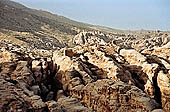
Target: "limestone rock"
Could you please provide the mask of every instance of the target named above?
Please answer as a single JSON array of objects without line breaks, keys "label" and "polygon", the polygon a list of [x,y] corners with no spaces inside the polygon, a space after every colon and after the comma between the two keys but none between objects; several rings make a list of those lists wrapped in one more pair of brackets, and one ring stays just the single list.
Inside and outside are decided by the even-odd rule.
[{"label": "limestone rock", "polygon": [[158,56],[159,57],[161,57],[169,61],[170,61],[170,53],[169,55],[170,49],[169,50],[170,47],[170,42],[165,45],[164,46],[155,48],[153,52],[151,53]]},{"label": "limestone rock", "polygon": [[160,71],[158,74],[157,82],[160,89],[161,95],[161,99],[162,105],[165,110],[166,111],[168,111],[166,112],[170,111],[170,74],[168,73],[166,74],[162,72],[164,71]]},{"label": "limestone rock", "polygon": [[109,112],[113,112],[118,111],[116,112],[129,111],[151,111],[155,109],[160,108],[160,106],[156,101],[152,99],[144,93],[139,89],[137,87],[128,85],[122,82],[115,82],[111,80],[107,79],[104,79],[91,83],[88,84],[82,88],[78,86],[74,88],[70,91],[70,95],[73,97],[77,98],[86,106],[90,108],[95,111],[100,112],[104,111]]},{"label": "limestone rock", "polygon": [[157,78],[156,74],[157,76],[157,72],[159,69],[159,65],[155,63],[151,63],[151,64],[147,62],[147,58],[146,57],[135,50],[131,49],[132,50],[127,50],[124,49],[120,50],[120,56],[121,54],[130,65],[140,66],[142,70],[147,76],[147,81],[145,85],[143,86],[145,86],[144,91],[149,95],[153,97],[154,97],[155,94],[154,79],[156,76]]},{"label": "limestone rock", "polygon": [[59,98],[57,102],[61,105],[62,108],[65,108],[63,109],[69,112],[93,112],[91,110],[84,106],[79,102],[78,101],[76,98],[62,97],[60,98]]},{"label": "limestone rock", "polygon": [[64,112],[64,111],[60,105],[55,101],[51,100],[51,101],[46,102],[47,106],[48,106],[49,112]]},{"label": "limestone rock", "polygon": [[[41,112],[46,110],[46,105],[42,101],[40,97],[41,96],[34,95],[34,93],[32,91],[28,90],[28,85],[31,85],[27,79],[29,79],[31,75],[26,73],[30,71],[27,69],[26,68],[26,63],[24,62],[19,62],[15,70],[15,64],[11,64],[8,66],[6,62],[5,66],[1,65],[1,69],[3,69],[0,73],[0,84],[0,95],[1,99],[0,106],[1,111],[31,111],[36,110]],[[20,78],[17,78],[16,71],[20,70],[19,69],[24,72],[22,72],[18,73]],[[8,69],[9,70],[9,68],[7,68],[5,69],[4,67],[14,67],[13,69],[10,69],[11,71],[6,71],[6,69]],[[16,74],[12,76],[13,75],[9,76],[8,74]],[[3,80],[5,79],[5,76],[7,80]],[[24,66],[21,66],[22,65]],[[12,73],[13,72],[15,73]],[[27,78],[24,78],[25,77]],[[31,83],[31,80],[30,81]]]},{"label": "limestone rock", "polygon": [[97,33],[95,32],[81,32],[75,36],[73,42],[73,43],[77,45],[86,44],[98,43],[102,44],[106,44],[106,41],[108,41],[108,37],[105,37],[107,36],[103,34],[98,32]]},{"label": "limestone rock", "polygon": [[20,57],[15,54],[8,51],[4,49],[3,48],[1,53],[0,51],[0,63],[9,62],[17,61],[19,58]]},{"label": "limestone rock", "polygon": [[[123,33],[112,33],[106,34],[99,31],[80,31],[73,40],[69,40],[69,43],[73,41],[76,46],[71,48],[68,46],[64,48],[56,48],[55,51],[17,46],[12,43],[5,44],[5,50],[3,47],[0,51],[0,111],[14,111],[21,112],[19,111],[56,112],[54,111],[63,112],[89,112],[93,111],[100,112],[104,111],[109,112],[116,111],[120,112],[124,111],[155,112],[163,112],[162,107],[165,111],[169,112],[170,107],[169,100],[169,75],[170,71],[169,50],[169,37],[163,32],[158,32],[145,34],[140,38],[132,33],[125,34]],[[47,41],[46,46],[51,46],[51,43]]]}]

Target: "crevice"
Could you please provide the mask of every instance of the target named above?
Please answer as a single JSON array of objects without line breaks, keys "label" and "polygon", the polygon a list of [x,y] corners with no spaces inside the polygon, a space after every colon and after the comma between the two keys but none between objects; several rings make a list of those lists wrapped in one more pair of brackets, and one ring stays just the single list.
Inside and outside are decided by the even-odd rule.
[{"label": "crevice", "polygon": [[123,69],[124,68],[130,72],[133,80],[135,81],[135,85],[139,88],[144,91],[144,85],[146,84],[148,77],[142,70],[142,68],[138,66],[134,65],[123,65]]},{"label": "crevice", "polygon": [[162,106],[161,97],[162,99],[161,94],[161,92],[159,86],[158,88],[157,80],[157,76],[154,78],[153,76],[153,82],[155,89],[155,98],[154,96],[155,101],[161,105],[162,108]]},{"label": "crevice", "polygon": [[[41,69],[37,71],[34,69],[33,71],[32,65],[33,64],[31,64],[33,60],[28,59],[30,64],[29,67],[31,67],[31,70],[33,74],[33,77],[36,81],[34,85],[36,86],[37,85],[39,87],[40,91],[41,92],[37,94],[41,97],[41,98],[43,102],[50,101],[48,100],[52,100],[56,101],[56,97],[57,93],[58,90],[62,88],[59,88],[57,83],[55,79],[55,76],[57,72],[57,68],[53,68],[57,66],[52,65],[54,64],[53,63],[52,59],[49,63],[46,58],[40,59],[39,60],[38,58],[34,60],[39,61],[41,62],[36,66],[38,67],[42,68]],[[42,60],[46,63],[47,63],[47,68],[44,69],[43,67]],[[37,76],[33,73],[36,72],[40,72],[39,74],[42,76]]]},{"label": "crevice", "polygon": [[[155,63],[159,65],[159,67],[154,76],[152,79],[153,80],[153,84],[155,88],[155,98],[154,96],[155,101],[161,105],[162,107],[161,97],[162,99],[161,94],[161,92],[157,82],[158,73],[159,73],[162,69],[163,73],[167,74],[168,73],[168,69],[163,65],[160,59],[162,59],[154,55],[152,56],[146,56],[147,58],[147,62],[150,63]],[[163,59],[165,61],[168,63],[169,63],[169,62]]]},{"label": "crevice", "polygon": [[[103,79],[107,77],[105,76],[104,75],[104,71],[97,66],[94,65],[88,62],[82,62],[87,65],[88,69],[92,72],[92,76],[91,76],[95,81],[99,79]],[[101,73],[98,73],[99,72]]]}]

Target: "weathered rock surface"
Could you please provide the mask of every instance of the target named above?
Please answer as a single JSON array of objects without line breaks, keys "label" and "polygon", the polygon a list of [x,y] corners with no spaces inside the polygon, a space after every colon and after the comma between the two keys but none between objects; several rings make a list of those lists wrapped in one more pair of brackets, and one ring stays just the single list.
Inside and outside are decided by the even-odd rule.
[{"label": "weathered rock surface", "polygon": [[157,112],[170,111],[170,75],[170,32],[156,31],[147,31],[143,30],[139,31],[125,31],[110,29],[103,27],[79,23],[46,12],[38,10],[33,10],[6,0],[0,0],[0,27],[0,111],[5,112],[89,112],[130,112]]},{"label": "weathered rock surface", "polygon": [[[104,111],[108,112],[113,111],[163,111],[162,107],[165,111],[169,111],[169,95],[167,91],[169,90],[169,80],[168,78],[169,64],[167,60],[162,58],[142,54],[135,50],[120,49],[120,47],[114,44],[104,44],[96,44],[78,45],[72,48],[64,48],[53,52],[53,57],[43,57],[35,53],[33,57],[30,57],[30,52],[18,54],[14,51],[10,52],[6,50],[2,51],[0,55],[2,55],[0,66],[0,78],[2,84],[0,85],[1,97],[2,101],[0,102],[1,110],[6,111],[14,110],[19,111],[35,111],[41,112],[48,111],[52,112],[57,111],[62,112],[66,111],[73,112],[87,112],[96,111],[100,112]],[[12,54],[14,55],[8,55],[7,59],[3,61],[3,53]]]},{"label": "weathered rock surface", "polygon": [[95,31],[96,32],[88,32],[82,31],[84,32],[81,32],[74,37],[73,43],[77,45],[84,44],[90,44],[94,43],[107,44],[105,43],[109,41],[109,37],[105,36],[107,35],[105,34],[104,33]]},{"label": "weathered rock surface", "polygon": [[93,110],[98,112],[102,112],[103,110],[106,112],[122,112],[127,111],[125,112],[132,111],[132,112],[139,111],[151,111],[155,109],[160,108],[158,103],[152,99],[144,93],[139,89],[137,87],[128,85],[122,82],[117,82],[115,83],[114,81],[107,79],[101,79],[103,80],[99,80],[93,83],[90,83],[83,87],[79,86],[74,87],[72,90],[71,88],[70,95],[73,97],[77,98],[85,105]]},{"label": "weathered rock surface", "polygon": [[[56,75],[57,82],[64,91],[66,91],[67,96],[68,94],[77,98],[86,106],[93,110],[102,111],[104,108],[97,110],[99,103],[89,104],[89,100],[83,100],[84,96],[82,95],[84,91],[81,93],[82,88],[86,88],[87,86],[94,83],[99,80],[102,80],[108,78],[112,79],[115,82],[119,82],[121,81],[129,85],[128,86],[132,87],[136,86],[140,88],[144,92],[150,96],[144,95],[153,100],[156,104],[160,104],[160,105],[154,109],[161,108],[161,104],[166,111],[167,110],[164,105],[162,105],[162,101],[161,96],[162,92],[160,87],[157,81],[158,74],[162,69],[165,73],[169,69],[169,65],[167,61],[164,60],[157,57],[151,56],[146,56],[142,54],[135,50],[120,49],[117,46],[108,44],[104,45],[100,44],[93,44],[89,45],[80,45],[70,49],[61,49],[60,51],[56,51],[53,56],[54,64],[55,62],[60,69]],[[86,93],[91,95],[88,96],[89,99],[92,98],[92,93]],[[152,111],[145,109],[147,110],[138,109],[141,111]],[[100,98],[96,98],[98,93],[96,93],[95,101]],[[89,87],[86,91],[90,92]],[[134,108],[130,111],[136,111]],[[108,108],[112,108],[112,106],[108,106]],[[128,108],[131,108],[130,104]],[[159,110],[153,110],[158,112]],[[100,85],[99,83],[95,86]],[[91,87],[94,89],[94,86]],[[143,94],[145,93],[140,93]]]},{"label": "weathered rock surface", "polygon": [[[26,66],[24,66],[18,71],[18,75],[20,76],[11,76],[17,72],[12,70],[15,70],[15,66],[17,71],[19,67],[18,66],[17,68],[15,63],[9,63],[9,62],[1,65],[2,72],[1,70],[0,75],[0,89],[0,100],[1,98],[0,107],[0,111],[4,112],[9,111],[16,111],[16,112],[20,111],[24,112],[29,111],[46,111],[47,109],[45,104],[42,100],[40,96],[36,95],[31,91],[28,88],[30,87],[27,85],[31,85],[33,83],[32,77],[30,78],[30,75],[31,75],[29,71],[27,71],[27,68],[23,68]],[[20,74],[19,72],[20,70]],[[29,77],[30,79],[29,81]]]},{"label": "weathered rock surface", "polygon": [[169,56],[170,50],[169,52],[170,44],[169,42],[163,46],[159,47],[155,47],[154,49],[149,51],[147,50],[142,53],[153,56],[156,56],[152,60],[153,62],[153,60],[159,64],[160,68],[160,69],[157,73],[157,78],[156,82],[159,88],[158,88],[160,92],[159,94],[162,106],[167,112],[170,111],[169,104],[170,106],[169,95],[169,91],[170,87],[169,80],[170,69],[170,65],[169,61],[170,62]]},{"label": "weathered rock surface", "polygon": [[170,49],[170,42],[165,45],[164,46],[155,48],[153,52],[152,53],[153,55],[157,55],[157,56],[169,61],[170,61],[170,53],[169,55]]},{"label": "weathered rock surface", "polygon": [[[74,41],[76,42],[77,46],[70,48],[64,48],[53,51],[35,49],[31,50],[30,48],[11,46],[0,49],[0,77],[1,83],[0,88],[0,99],[1,97],[0,105],[1,111],[33,111],[44,112],[48,111],[53,112],[57,111],[62,112],[68,111],[69,112],[90,112],[94,111],[101,112],[105,111],[108,112],[116,111],[120,112],[125,111],[147,111],[145,112],[169,111],[170,107],[169,92],[170,87],[169,80],[170,69],[169,52],[169,42],[162,42],[163,46],[159,45],[151,49],[147,49],[144,47],[132,49],[133,44],[128,44],[130,49],[124,49],[128,47],[123,48],[115,44],[117,41],[112,40],[112,42],[108,43],[109,36],[99,32],[82,32],[76,36]],[[126,41],[132,41],[132,38]]]},{"label": "weathered rock surface", "polygon": [[161,102],[163,107],[167,112],[170,111],[170,73],[165,74],[165,73],[162,72],[164,71],[160,71],[158,74],[157,82],[161,92]]},{"label": "weathered rock surface", "polygon": [[121,54],[130,65],[135,65],[142,68],[140,69],[148,76],[146,77],[141,77],[143,78],[147,78],[147,81],[145,82],[146,84],[144,86],[144,91],[149,95],[153,97],[154,97],[155,93],[154,80],[155,80],[154,78],[158,76],[156,76],[159,68],[159,65],[155,63],[149,63],[147,62],[147,58],[143,55],[139,53],[135,50],[131,49],[133,50],[127,50],[124,49],[120,50],[120,56]]},{"label": "weathered rock surface", "polygon": [[[52,78],[54,77],[57,70],[57,67],[54,71],[54,68],[49,68],[52,67],[45,59],[33,60],[30,64],[32,65],[29,65],[29,61],[26,61],[20,60],[16,56],[14,60],[19,60],[11,62],[13,60],[6,60],[0,64],[0,100],[1,98],[0,105],[0,111],[4,112],[8,111],[25,112],[32,111],[43,112],[48,111],[52,112],[56,111],[65,112],[63,111],[76,112],[88,112],[92,111],[82,105],[78,100],[74,98],[64,97],[58,97],[61,95],[57,95],[57,91],[59,90],[59,87],[57,87],[54,79]],[[54,81],[52,82],[49,81]]]}]

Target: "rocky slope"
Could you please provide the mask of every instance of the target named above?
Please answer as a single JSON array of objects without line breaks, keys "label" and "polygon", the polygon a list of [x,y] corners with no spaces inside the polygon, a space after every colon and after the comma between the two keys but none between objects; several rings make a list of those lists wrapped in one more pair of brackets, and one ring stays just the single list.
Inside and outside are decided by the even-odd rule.
[{"label": "rocky slope", "polygon": [[34,10],[13,2],[6,0],[1,0],[0,3],[0,83],[0,111],[5,112],[169,112],[170,110],[170,41],[170,32],[154,31],[121,31],[109,29],[102,27],[80,23],[60,17],[46,12]]},{"label": "rocky slope", "polygon": [[[141,53],[134,49],[123,49],[117,45],[107,42],[96,37],[97,41],[90,38],[82,43],[81,38],[79,40],[76,35],[77,46],[70,48],[64,48],[53,51],[45,50],[31,49],[12,45],[5,48],[1,48],[0,59],[0,95],[1,99],[0,106],[1,111],[36,111],[41,112],[48,111],[53,112],[57,111],[80,112],[89,112],[93,111],[102,112],[112,112],[119,111],[117,112],[129,111],[136,112],[134,111],[144,112],[142,111],[151,112],[161,112],[165,111],[168,112],[170,109],[169,91],[170,87],[170,65],[168,53],[170,48],[169,43],[161,47],[154,48],[152,51],[147,49]],[[93,40],[97,43],[92,43]]]}]

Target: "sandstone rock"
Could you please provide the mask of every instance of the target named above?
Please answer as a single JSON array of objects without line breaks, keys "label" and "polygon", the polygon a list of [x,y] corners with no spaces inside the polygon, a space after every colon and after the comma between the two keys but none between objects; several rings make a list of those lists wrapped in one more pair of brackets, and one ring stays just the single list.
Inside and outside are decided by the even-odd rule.
[{"label": "sandstone rock", "polygon": [[18,89],[16,88],[15,88],[14,84],[11,83],[4,80],[3,77],[0,77],[0,100],[1,98],[0,103],[0,110],[1,112],[12,111],[17,111],[15,112],[20,111],[20,112],[23,111],[27,111],[31,110],[30,106],[26,104],[26,103],[20,96],[16,95],[14,94],[16,94],[15,89]]},{"label": "sandstone rock", "polygon": [[96,47],[94,50],[94,52],[88,52],[84,54],[84,55],[88,57],[88,62],[102,69],[104,73],[103,74],[103,78],[106,78],[107,77],[112,79],[116,81],[120,81],[120,80],[127,83],[132,84],[134,84],[134,82],[132,78],[131,77],[130,71],[129,73],[128,71],[123,69],[123,67],[111,58],[106,56],[105,52],[102,52],[98,50],[97,49]]},{"label": "sandstone rock", "polygon": [[108,112],[112,112],[119,111],[117,112],[128,111],[151,111],[158,108],[161,108],[159,104],[144,93],[139,89],[137,87],[128,85],[122,82],[117,82],[115,83],[114,81],[107,79],[103,79],[92,83],[87,84],[87,85],[82,88],[81,88],[78,86],[77,86],[70,91],[70,95],[73,97],[77,98],[86,106],[90,108],[95,111],[101,112],[104,111]]},{"label": "sandstone rock", "polygon": [[160,89],[161,95],[161,99],[162,105],[166,112],[167,110],[167,112],[170,111],[170,99],[169,101],[170,97],[169,98],[170,94],[170,77],[169,73],[167,74],[163,73],[163,71],[161,71],[158,73],[157,82]]},{"label": "sandstone rock", "polygon": [[148,79],[147,80],[146,84],[143,86],[145,86],[144,91],[149,95],[153,97],[154,97],[155,93],[154,82],[154,78],[158,77],[157,76],[157,73],[159,69],[159,65],[155,63],[151,63],[151,64],[147,62],[147,58],[146,57],[135,50],[127,50],[124,49],[120,50],[120,55],[122,55],[129,64],[132,65],[140,66],[142,70],[147,76]]},{"label": "sandstone rock", "polygon": [[[103,52],[99,50],[98,49],[95,45],[90,45],[92,46],[81,46],[84,51],[81,51],[79,53],[80,47],[76,47],[71,50],[77,52],[73,54],[78,54],[81,52],[81,54],[84,54],[79,56],[81,57],[71,57],[64,55],[63,50],[59,51],[56,52],[58,53],[54,53],[53,57],[54,63],[56,63],[59,67],[60,65],[60,69],[56,75],[56,79],[58,79],[58,82],[63,85],[64,83],[64,86],[65,90],[67,86],[72,77],[70,78],[66,78],[69,76],[66,71],[71,71],[69,70],[76,71],[77,71],[78,77],[82,77],[82,79],[86,85],[87,84],[93,82],[98,79],[107,78],[111,78],[116,81],[118,81],[120,80],[130,84],[134,85],[134,82],[131,76],[130,72],[128,72],[128,70],[123,69],[123,67],[111,58],[106,56],[104,55],[106,55],[104,51]],[[73,59],[76,58],[78,59]]]},{"label": "sandstone rock", "polygon": [[55,78],[60,86],[63,86],[63,89],[66,90],[71,79],[77,77],[81,77],[85,84],[89,83],[93,81],[94,81],[93,77],[91,76],[92,74],[90,70],[88,69],[87,65],[82,62],[81,60],[77,59],[71,59],[70,57],[66,56],[63,55],[65,54],[56,54],[58,53],[54,54],[53,59],[55,64],[56,63],[60,68],[60,69],[57,73],[55,77],[57,78]]},{"label": "sandstone rock", "polygon": [[129,64],[134,65],[140,66],[141,65],[146,62],[146,57],[141,54],[135,50],[133,49],[128,50],[124,49],[121,49],[120,51],[120,55],[122,55]]},{"label": "sandstone rock", "polygon": [[41,91],[39,86],[37,85],[35,85],[31,87],[31,90],[35,93],[33,94],[37,95],[41,94]]},{"label": "sandstone rock", "polygon": [[[0,49],[0,111],[15,111],[20,112],[22,111],[53,112],[57,111],[62,112],[89,112],[93,111],[100,112],[112,112],[135,111],[144,112],[142,111],[151,112],[163,112],[162,108],[168,112],[170,108],[169,99],[169,75],[170,71],[169,56],[169,37],[163,32],[150,33],[142,35],[140,31],[136,36],[132,33],[112,33],[106,34],[99,31],[80,31],[80,33],[76,35],[73,41],[76,45],[75,47],[58,49],[54,52],[51,50],[38,49],[16,46],[12,43],[8,43],[5,49]],[[52,46],[51,42],[47,42],[46,46]],[[144,38],[139,38],[139,34]],[[72,43],[72,40],[68,41]],[[109,44],[109,40],[112,40]],[[135,49],[128,49],[133,48]]]},{"label": "sandstone rock", "polygon": [[51,101],[46,102],[47,106],[48,106],[49,112],[64,112],[64,111],[60,105],[55,101],[51,100]]},{"label": "sandstone rock", "polygon": [[169,55],[170,49],[169,50],[170,47],[170,42],[165,45],[161,47],[155,48],[153,52],[151,53],[157,56],[165,59],[166,60],[170,61],[170,53]]},{"label": "sandstone rock", "polygon": [[28,67],[28,62],[26,61],[18,61],[18,62],[17,66],[15,70],[11,75],[12,80],[15,80],[19,82],[25,81],[24,82],[29,85],[33,85],[35,82],[35,78],[34,80],[33,75],[31,71]]},{"label": "sandstone rock", "polygon": [[[1,99],[0,106],[1,111],[36,111],[34,110],[38,111],[43,112],[41,111],[46,111],[46,106],[42,101],[40,97],[41,96],[34,95],[32,91],[28,90],[27,86],[32,84],[27,82],[29,82],[29,81],[24,79],[28,79],[32,76],[30,74],[26,74],[27,72],[29,73],[29,70],[27,69],[26,68],[27,63],[23,61],[19,61],[15,71],[15,68],[11,69],[13,71],[6,71],[4,68],[0,73],[0,84],[0,95]],[[22,78],[18,79],[17,76],[16,71],[21,72],[17,74],[22,76],[18,76]],[[6,66],[3,67],[10,67],[15,65],[10,64],[12,65]],[[8,81],[4,80],[5,78],[3,77],[8,77]],[[8,74],[14,74],[10,76]],[[22,71],[19,71],[20,70]]]},{"label": "sandstone rock", "polygon": [[107,43],[104,41],[108,41],[108,37],[106,37],[106,35],[100,33],[88,32],[81,32],[75,36],[73,42],[74,44],[78,45],[85,44],[98,43],[102,44],[106,44]]},{"label": "sandstone rock", "polygon": [[15,54],[8,51],[4,49],[3,48],[1,53],[0,51],[0,63],[8,62],[17,61],[19,58],[20,57]]},{"label": "sandstone rock", "polygon": [[57,102],[61,105],[62,108],[65,108],[63,109],[69,112],[93,112],[91,110],[86,107],[85,107],[79,102],[78,101],[76,98],[62,97],[63,98],[59,98]]}]

